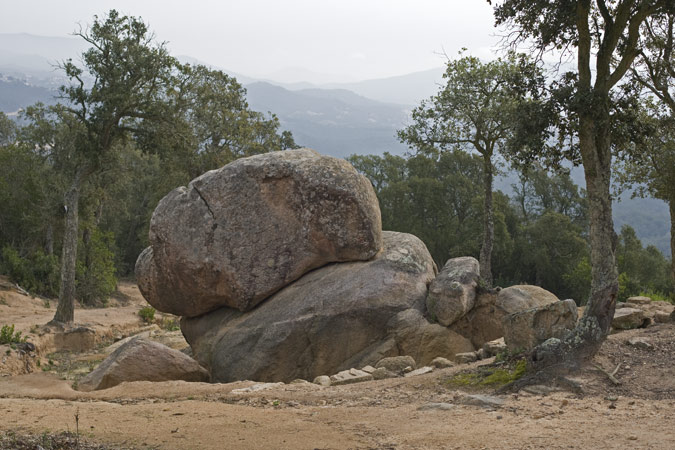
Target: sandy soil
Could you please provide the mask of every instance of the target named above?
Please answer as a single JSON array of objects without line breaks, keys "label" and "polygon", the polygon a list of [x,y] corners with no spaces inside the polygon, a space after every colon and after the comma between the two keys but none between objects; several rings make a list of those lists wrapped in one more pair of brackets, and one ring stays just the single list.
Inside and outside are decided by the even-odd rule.
[{"label": "sandy soil", "polygon": [[[616,376],[622,384],[613,385],[605,374],[590,366],[573,378],[583,386],[583,396],[563,391],[503,395],[504,403],[501,407],[468,406],[461,400],[467,395],[446,381],[459,371],[474,368],[484,362],[441,370],[415,377],[366,382],[345,386],[322,387],[311,384],[287,384],[256,392],[234,391],[256,384],[249,381],[226,384],[171,382],[134,382],[87,394],[72,389],[72,379],[58,370],[0,377],[0,430],[33,433],[75,431],[77,414],[80,434],[88,439],[123,448],[192,449],[438,449],[560,449],[564,448],[605,449],[675,449],[675,323],[618,333],[610,336],[594,362],[611,372],[619,364]],[[97,310],[78,310],[76,317],[102,329],[114,325],[131,330],[143,326],[134,315],[142,304],[133,286],[126,286],[129,305]],[[28,331],[35,323],[52,318],[39,299],[20,315],[13,299],[0,306],[0,325],[12,320]],[[643,349],[626,343],[635,336],[646,338],[652,347]],[[449,404],[448,410],[424,410],[424,405],[441,402]],[[99,349],[77,356],[85,359],[101,353]]]}]

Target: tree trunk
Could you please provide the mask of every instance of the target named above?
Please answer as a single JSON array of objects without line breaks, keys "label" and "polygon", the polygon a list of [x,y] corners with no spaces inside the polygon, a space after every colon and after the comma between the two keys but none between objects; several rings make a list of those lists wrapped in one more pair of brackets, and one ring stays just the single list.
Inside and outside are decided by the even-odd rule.
[{"label": "tree trunk", "polygon": [[672,199],[669,201],[670,217],[671,223],[670,232],[671,262],[671,274],[674,288],[675,286],[675,199]]},{"label": "tree trunk", "polygon": [[51,322],[60,323],[72,323],[74,319],[75,284],[78,238],[78,208],[81,185],[83,173],[83,169],[78,169],[70,188],[65,194],[64,203],[66,211],[64,235],[62,254],[61,271],[61,282],[58,305],[54,318]]},{"label": "tree trunk", "polygon": [[613,225],[610,190],[611,174],[611,155],[609,131],[609,108],[603,108],[592,116],[580,116],[579,141],[587,187],[590,215],[590,236],[592,276],[591,294],[583,316],[580,320],[575,329],[561,339],[550,339],[539,346],[532,352],[531,357],[535,372],[561,375],[569,371],[573,371],[592,358],[597,352],[610,330],[615,308],[618,291],[618,276],[615,257],[616,237]]},{"label": "tree trunk", "polygon": [[493,180],[493,168],[490,156],[484,156],[484,193],[485,197],[484,202],[483,229],[483,238],[480,251],[479,262],[480,274],[487,287],[491,287],[493,283],[491,267],[491,259],[494,237],[494,221],[492,192]]}]

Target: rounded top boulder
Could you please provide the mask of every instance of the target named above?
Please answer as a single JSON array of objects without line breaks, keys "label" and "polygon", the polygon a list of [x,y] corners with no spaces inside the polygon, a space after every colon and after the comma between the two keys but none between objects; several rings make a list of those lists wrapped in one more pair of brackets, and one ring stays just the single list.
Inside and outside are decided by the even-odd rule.
[{"label": "rounded top boulder", "polygon": [[309,271],[332,262],[367,260],[376,255],[382,246],[381,217],[377,198],[369,181],[344,160],[321,155],[309,148],[263,154],[240,159],[217,170],[207,172],[183,187],[175,189],[160,201],[153,214],[150,226],[150,246],[138,257],[136,275],[141,291],[150,304],[161,311],[192,318],[226,305],[245,312]]}]

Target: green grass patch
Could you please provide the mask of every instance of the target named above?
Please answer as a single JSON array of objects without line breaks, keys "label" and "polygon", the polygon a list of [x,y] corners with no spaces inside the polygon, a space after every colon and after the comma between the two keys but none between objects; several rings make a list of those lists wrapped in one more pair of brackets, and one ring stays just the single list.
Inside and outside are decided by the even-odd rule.
[{"label": "green grass patch", "polygon": [[447,385],[466,387],[497,387],[505,385],[517,380],[523,376],[527,369],[527,362],[524,358],[502,367],[492,365],[479,367],[477,370],[470,372],[461,372],[446,381]]}]

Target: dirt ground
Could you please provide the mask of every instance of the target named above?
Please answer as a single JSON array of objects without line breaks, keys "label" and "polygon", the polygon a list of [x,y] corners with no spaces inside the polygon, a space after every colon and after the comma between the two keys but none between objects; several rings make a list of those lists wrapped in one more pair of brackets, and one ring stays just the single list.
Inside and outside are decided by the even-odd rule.
[{"label": "dirt ground", "polygon": [[[175,382],[134,382],[87,394],[73,389],[73,382],[94,365],[76,363],[102,360],[106,344],[142,329],[158,340],[169,341],[175,349],[183,345],[174,331],[144,327],[136,312],[145,304],[133,284],[124,284],[122,302],[106,309],[77,309],[75,319],[97,331],[97,348],[82,352],[70,352],[68,361],[55,349],[38,350],[40,365],[30,374],[11,374],[6,363],[0,366],[0,435],[12,433],[40,435],[68,431],[109,448],[158,449],[471,449],[675,449],[675,324],[671,323],[611,334],[594,362],[610,373],[618,366],[616,377],[621,384],[615,385],[596,367],[588,367],[573,378],[582,385],[583,395],[547,388],[501,396],[503,405],[489,407],[471,406],[462,400],[468,395],[447,381],[456,373],[482,365],[490,360],[441,370],[415,377],[374,381],[344,386],[323,387],[307,383],[278,385],[265,390],[250,392],[236,391],[257,384],[250,381],[225,384]],[[39,340],[39,326],[52,318],[55,304],[47,308],[43,301],[0,289],[0,325],[14,323],[17,329]],[[629,338],[642,337],[649,345],[628,345]],[[430,403],[444,403],[443,409],[428,409]],[[493,395],[489,389],[479,393]]]}]

